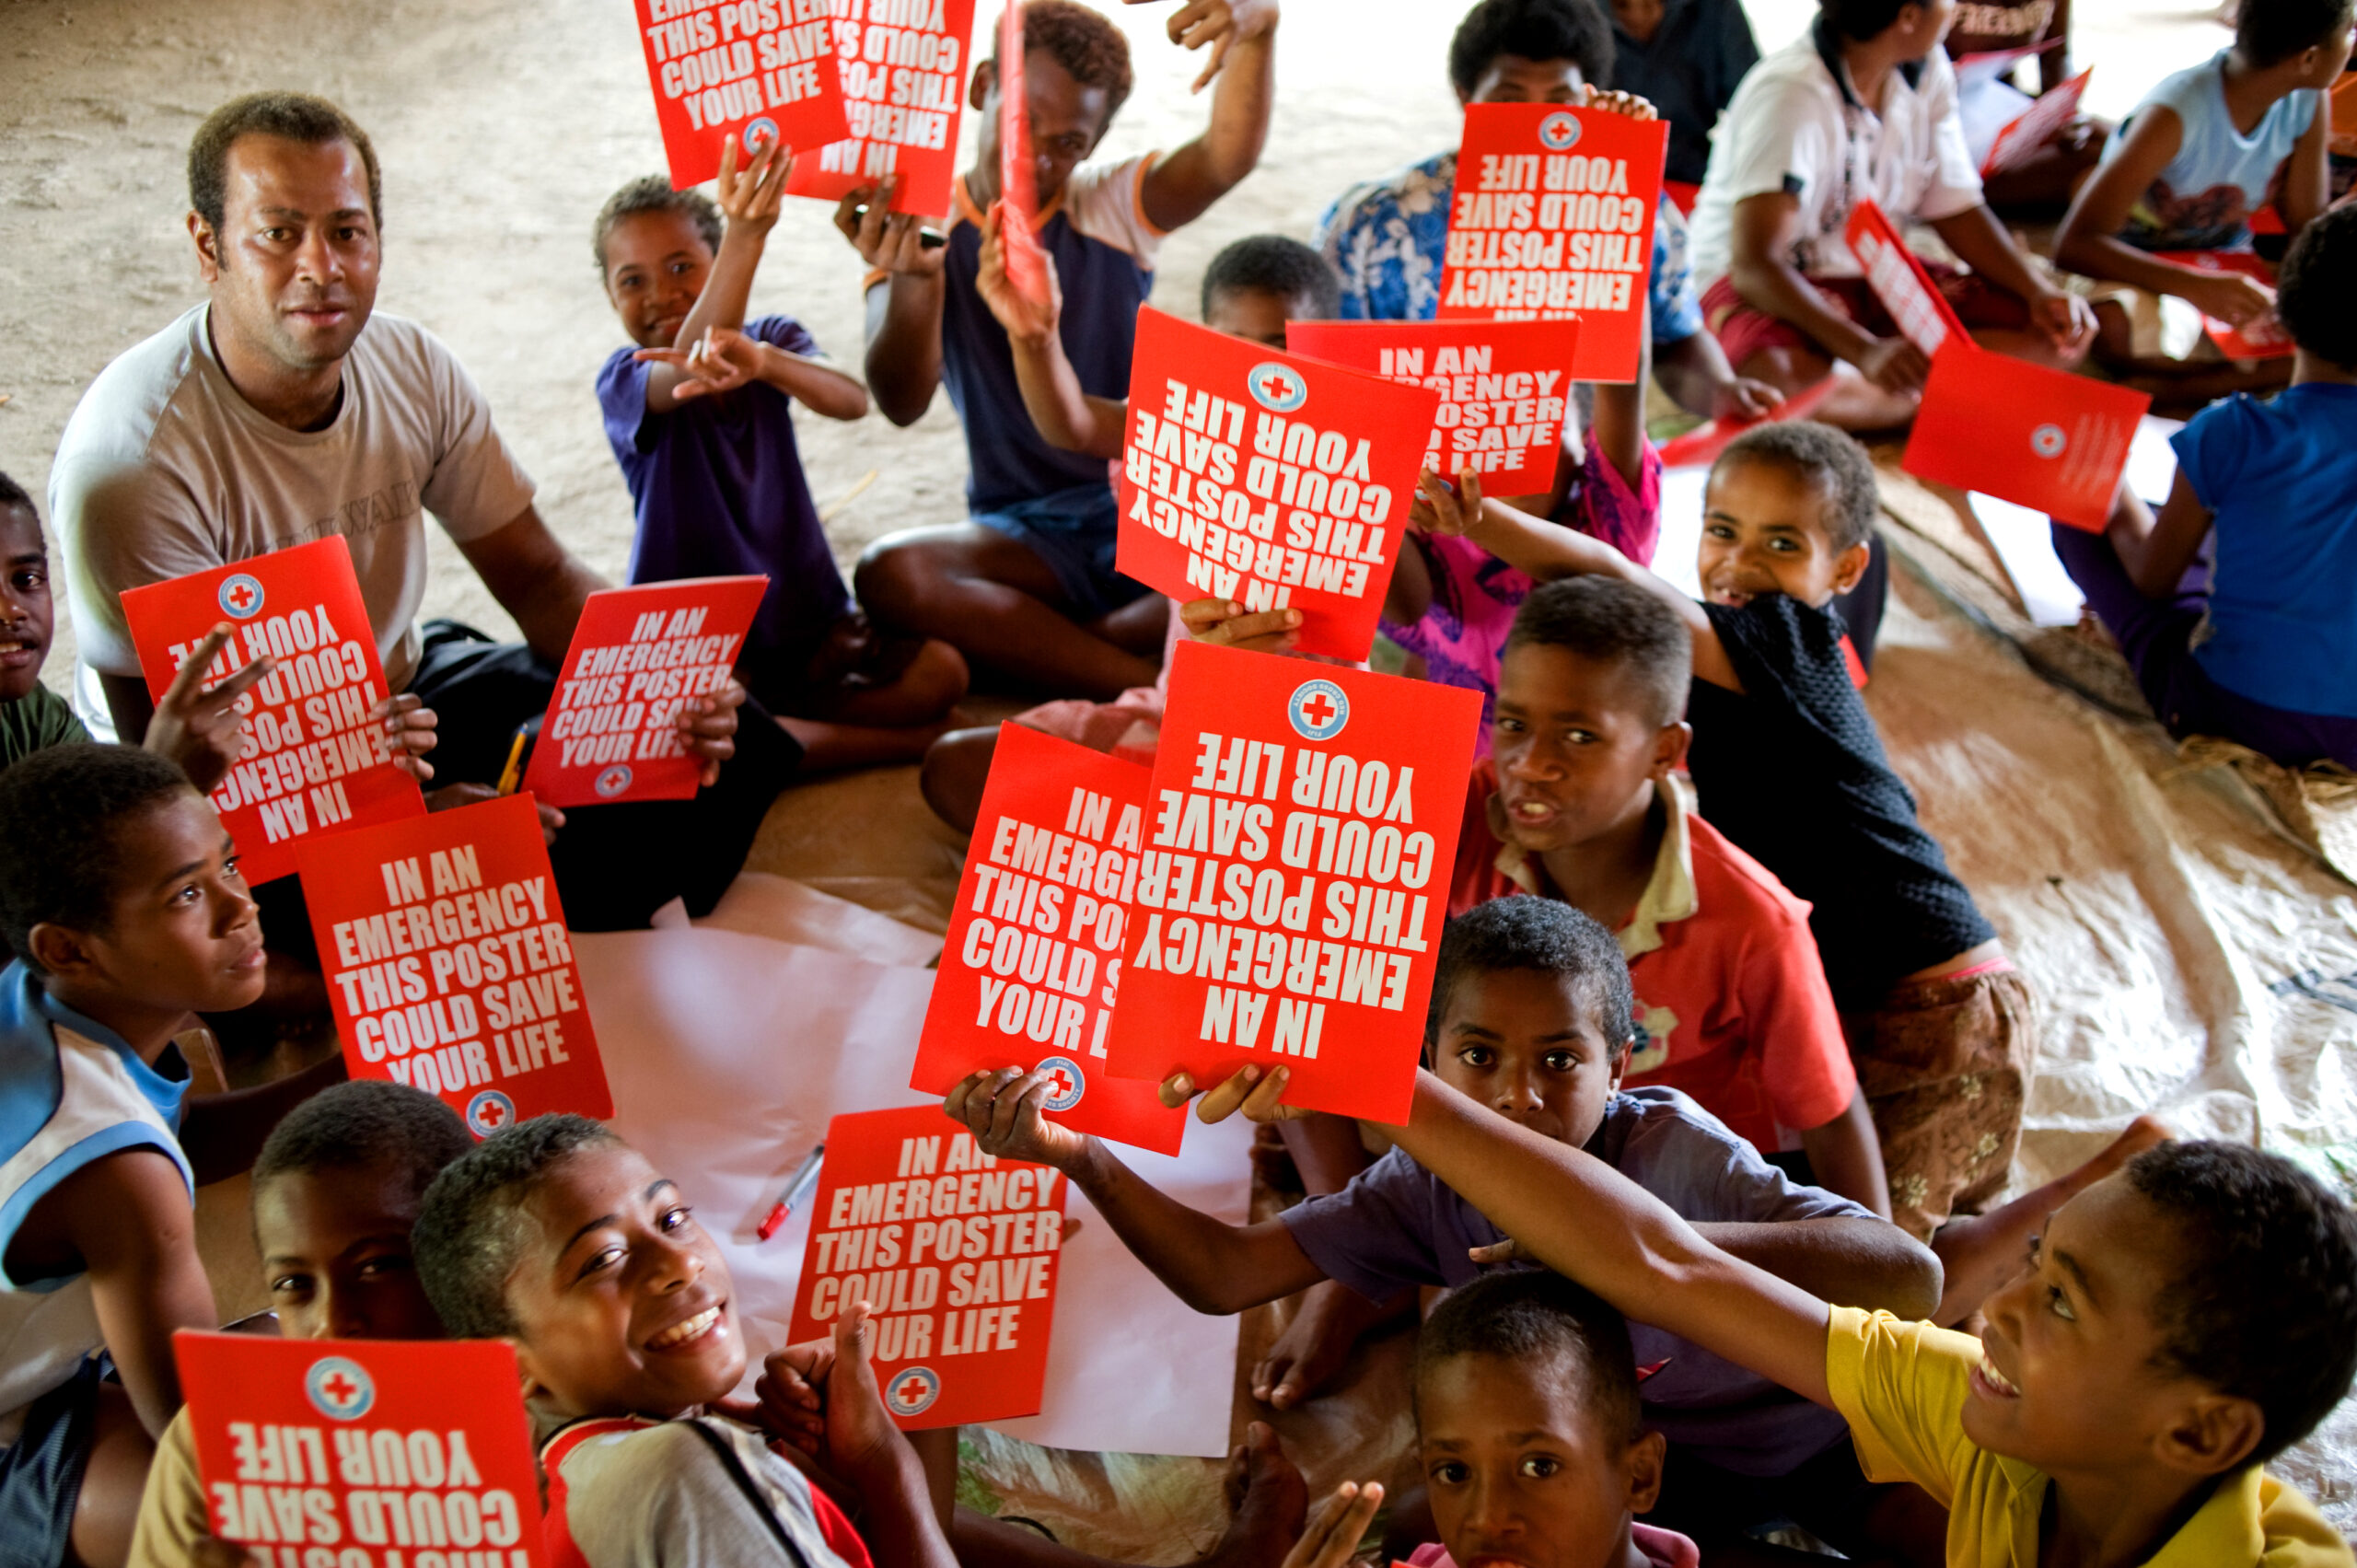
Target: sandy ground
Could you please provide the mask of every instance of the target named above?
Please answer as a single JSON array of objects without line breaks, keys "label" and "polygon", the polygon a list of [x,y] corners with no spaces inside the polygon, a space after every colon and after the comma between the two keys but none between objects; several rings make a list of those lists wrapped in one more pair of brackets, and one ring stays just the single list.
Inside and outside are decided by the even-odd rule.
[{"label": "sandy ground", "polygon": [[[379,308],[420,319],[451,344],[487,392],[503,431],[540,485],[539,507],[563,539],[600,570],[618,575],[626,561],[632,517],[590,394],[596,368],[622,340],[588,254],[587,226],[605,195],[628,178],[662,166],[656,122],[626,0],[403,0],[375,6],[300,0],[0,0],[0,58],[9,62],[0,105],[0,468],[41,494],[59,434],[83,389],[110,359],[202,298],[185,228],[185,145],[204,112],[238,92],[283,86],[331,95],[369,129],[384,166],[387,249]],[[1278,117],[1260,172],[1166,249],[1156,303],[1191,315],[1204,262],[1233,238],[1271,229],[1306,238],[1320,209],[1349,182],[1449,145],[1457,123],[1443,62],[1457,8],[1434,0],[1296,0],[1283,24]],[[877,480],[834,521],[837,555],[846,565],[879,534],[960,517],[964,457],[946,397],[915,429],[897,431],[877,416],[849,426],[804,416],[800,436],[814,493],[826,503],[877,470]],[[855,365],[862,343],[858,263],[818,203],[795,200],[774,234],[753,305],[799,316],[830,351]],[[2099,63],[2090,100],[2111,113],[2132,104],[2138,85],[2214,47],[2221,35],[2200,5],[2150,8],[2091,0],[2079,6],[2078,59]],[[1178,145],[1202,125],[1206,101],[1187,94],[1195,69],[1159,33],[1168,3],[1111,7],[1135,40],[1139,87],[1104,144],[1109,157]],[[440,548],[426,607],[503,633],[509,625],[452,550]],[[1812,9],[1804,0],[1754,0],[1755,30],[1766,49],[1795,35]],[[47,675],[63,688],[71,664],[70,609]]]}]

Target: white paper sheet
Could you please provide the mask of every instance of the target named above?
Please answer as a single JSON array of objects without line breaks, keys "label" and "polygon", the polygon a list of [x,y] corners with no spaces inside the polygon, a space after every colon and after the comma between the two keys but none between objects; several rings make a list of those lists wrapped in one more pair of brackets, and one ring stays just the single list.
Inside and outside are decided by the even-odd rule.
[{"label": "white paper sheet", "polygon": [[[933,981],[931,973],[709,927],[576,935],[583,978],[617,1109],[611,1124],[688,1191],[729,1261],[739,1315],[756,1359],[784,1343],[808,1222],[798,1214],[767,1244],[753,1230],[834,1113],[921,1103],[904,1084]],[[1238,1323],[1191,1313],[1139,1264],[1082,1199],[1068,1210],[1085,1222],[1065,1257],[1042,1414],[1005,1428],[1032,1441],[1058,1447],[1209,1456],[1225,1451]],[[1193,1122],[1177,1160],[1121,1149],[1135,1168],[1203,1210],[1240,1222],[1248,1198],[1250,1129],[1240,1122],[1212,1129]]]}]

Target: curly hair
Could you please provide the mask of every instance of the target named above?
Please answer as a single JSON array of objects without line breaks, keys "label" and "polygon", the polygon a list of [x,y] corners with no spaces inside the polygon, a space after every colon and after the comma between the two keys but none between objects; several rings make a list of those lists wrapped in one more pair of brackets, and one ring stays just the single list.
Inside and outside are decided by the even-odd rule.
[{"label": "curly hair", "polygon": [[570,1113],[531,1117],[496,1132],[444,1167],[425,1191],[412,1232],[412,1250],[421,1283],[451,1337],[496,1338],[520,1332],[505,1294],[531,1236],[523,1209],[551,1171],[582,1150],[622,1144],[620,1137],[597,1121]]},{"label": "curly hair", "polygon": [[1521,646],[1558,646],[1589,660],[1623,666],[1652,699],[1648,715],[1655,725],[1669,725],[1684,714],[1691,674],[1692,635],[1675,610],[1643,587],[1616,577],[1595,575],[1564,578],[1535,587],[1515,613],[1504,650],[1509,653]]},{"label": "curly hair", "polygon": [[1599,1431],[1623,1446],[1642,1433],[1642,1406],[1631,1341],[1623,1315],[1597,1296],[1566,1278],[1540,1268],[1487,1273],[1445,1298],[1419,1330],[1412,1380],[1419,1406],[1424,1382],[1442,1364],[1467,1356],[1487,1356],[1515,1365],[1534,1376],[1569,1368],[1578,1379],[1585,1407],[1597,1419]]},{"label": "curly hair", "polygon": [[2329,47],[2347,32],[2351,21],[2351,0],[2243,0],[2235,16],[2235,49],[2254,66],[2264,70],[2315,47]]},{"label": "curly hair", "polygon": [[1630,969],[1615,937],[1585,912],[1553,899],[1510,895],[1484,902],[1446,923],[1437,957],[1425,1028],[1426,1048],[1435,1046],[1444,1017],[1457,987],[1468,978],[1511,971],[1533,971],[1555,976],[1576,985],[1616,1054],[1634,1038],[1635,1003]]},{"label": "curly hair", "polygon": [[2279,273],[2276,311],[2288,334],[2299,347],[2335,366],[2357,371],[2357,312],[2351,309],[2350,282],[2357,273],[2357,206],[2345,203],[2312,220],[2293,241]]},{"label": "curly hair", "polygon": [[456,1112],[438,1098],[409,1086],[383,1080],[355,1080],[326,1088],[290,1111],[269,1134],[255,1160],[250,1179],[255,1190],[283,1177],[334,1170],[374,1170],[398,1179],[412,1202],[420,1198],[441,1170],[474,1147],[474,1140]]},{"label": "curly hair", "polygon": [[1450,79],[1459,96],[1469,100],[1497,57],[1509,54],[1535,61],[1568,59],[1576,64],[1583,80],[1602,89],[1610,82],[1616,51],[1610,27],[1595,0],[1481,0],[1465,15],[1452,39],[1448,58]]},{"label": "curly hair", "polygon": [[1261,292],[1289,302],[1305,298],[1310,302],[1309,319],[1327,319],[1337,316],[1340,307],[1340,280],[1324,255],[1299,241],[1281,235],[1260,234],[1235,240],[1216,254],[1206,268],[1202,285],[1202,310],[1207,318],[1215,295],[1241,291]]},{"label": "curly hair", "polygon": [[[1106,93],[1105,127],[1109,127],[1132,90],[1133,75],[1127,38],[1110,19],[1077,0],[1024,0],[1022,20],[1026,55],[1043,51],[1082,86],[1102,89]],[[995,66],[1003,27],[993,27],[992,61]]]},{"label": "curly hair", "polygon": [[647,213],[677,213],[689,218],[708,248],[717,253],[725,234],[724,218],[715,203],[697,188],[675,192],[666,175],[650,173],[629,181],[606,199],[593,223],[593,258],[601,276],[607,266],[605,245],[613,228],[625,218]]},{"label": "curly hair", "polygon": [[0,842],[8,846],[0,858],[0,935],[34,972],[43,972],[31,954],[29,934],[39,924],[54,923],[75,930],[103,933],[110,930],[114,902],[125,877],[119,825],[195,790],[181,769],[167,758],[134,748],[78,742],[37,751],[0,772]]},{"label": "curly hair", "polygon": [[1879,502],[1878,485],[1869,455],[1853,437],[1830,426],[1805,420],[1785,420],[1757,426],[1733,440],[1713,465],[1713,474],[1743,460],[1774,464],[1821,490],[1827,500],[1821,519],[1837,552],[1865,543],[1872,538]]},{"label": "curly hair", "polygon": [[276,90],[243,95],[219,107],[203,122],[192,140],[188,159],[189,200],[192,209],[217,231],[225,221],[226,161],[233,144],[246,134],[266,134],[313,146],[345,140],[358,152],[366,172],[371,220],[381,233],[381,174],[370,137],[339,106],[320,97]]}]

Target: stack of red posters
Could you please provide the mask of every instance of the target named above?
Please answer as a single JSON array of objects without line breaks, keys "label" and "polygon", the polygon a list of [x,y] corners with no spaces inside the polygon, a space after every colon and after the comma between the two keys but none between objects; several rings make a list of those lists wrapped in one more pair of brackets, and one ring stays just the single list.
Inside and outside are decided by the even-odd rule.
[{"label": "stack of red posters", "polygon": [[515,1353],[502,1342],[409,1342],[291,1340],[180,1330],[172,1340],[213,1535],[254,1551],[273,1568],[424,1568],[435,1562],[490,1568],[536,1568],[546,1562],[538,1478]]},{"label": "stack of red posters", "polygon": [[767,586],[761,575],[683,580],[599,591],[587,597],[525,776],[524,786],[551,805],[567,807],[634,800],[683,799],[695,795],[703,762],[681,745],[675,723],[684,704],[726,687]]},{"label": "stack of red posters", "polygon": [[1642,354],[1654,226],[1665,165],[1668,124],[1600,110],[1545,104],[1477,104],[1468,107],[1454,187],[1438,315],[1442,319],[1577,319],[1584,324],[1569,375],[1573,380],[1626,383],[1635,381]]},{"label": "stack of red posters", "polygon": [[714,177],[724,145],[732,134],[747,154],[772,144],[805,149],[839,141],[848,134],[830,0],[735,0],[717,6],[693,0],[635,0],[637,17],[672,184],[680,191]]},{"label": "stack of red posters", "polygon": [[1145,306],[1138,315],[1120,500],[1117,569],[1179,602],[1216,596],[1259,610],[1289,605],[1303,612],[1295,645],[1300,651],[1356,661],[1366,657],[1397,557],[1439,394],[1228,337]]},{"label": "stack of red posters", "polygon": [[396,753],[370,713],[389,694],[371,625],[343,536],[331,538],[122,593],[122,610],[151,696],[160,702],[186,658],[215,626],[226,622],[234,633],[203,681],[208,689],[264,656],[275,659],[277,668],[239,700],[244,751],[210,796],[238,846],[247,881],[261,884],[294,871],[297,843],[359,826],[418,816],[425,810],[416,782],[394,763]]},{"label": "stack of red posters", "polygon": [[1157,1081],[1183,1070],[1207,1088],[1248,1065],[1292,1068],[1288,1104],[1397,1123],[1408,1113],[1482,703],[1472,691],[1188,642],[1176,648],[1118,1011],[1108,1047],[1113,1073]]},{"label": "stack of red posters", "polygon": [[838,8],[833,29],[849,133],[847,139],[829,143],[796,159],[786,186],[787,192],[835,201],[857,188],[897,179],[888,205],[898,212],[945,217],[952,210],[951,191],[969,70],[975,0],[869,0]]},{"label": "stack of red posters", "polygon": [[517,795],[351,834],[301,851],[303,889],[348,1069],[354,1078],[392,1079],[440,1096],[480,1138],[543,1111],[571,1111],[600,1119],[611,1115],[611,1101],[533,801]]},{"label": "stack of red posters", "polygon": [[842,1311],[865,1302],[874,1314],[868,1350],[888,1413],[906,1431],[1016,1418],[1039,1412],[1053,1313],[1067,1183],[1053,1167],[981,1155],[970,1134],[931,1106],[839,1115],[831,1120],[788,1338],[797,1343],[830,1334]]},{"label": "stack of red posters", "polygon": [[1422,466],[1450,480],[1469,470],[1479,473],[1486,494],[1517,497],[1546,493],[1554,482],[1570,391],[1567,367],[1574,361],[1580,324],[1571,321],[1444,321],[1293,322],[1287,328],[1287,350],[1435,391],[1441,400],[1425,447]]},{"label": "stack of red posters", "polygon": [[1045,1114],[1074,1129],[1167,1154],[1178,1152],[1185,1112],[1163,1107],[1153,1086],[1103,1072],[1149,800],[1149,770],[1011,723],[1002,726],[927,1012],[910,1087],[943,1096],[970,1072],[1021,1064],[1051,1075]]}]

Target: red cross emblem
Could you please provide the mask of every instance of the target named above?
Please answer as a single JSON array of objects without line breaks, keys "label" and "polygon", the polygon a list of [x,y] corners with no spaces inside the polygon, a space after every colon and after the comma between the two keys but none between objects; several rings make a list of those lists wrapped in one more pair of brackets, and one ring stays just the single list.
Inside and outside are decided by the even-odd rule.
[{"label": "red cross emblem", "polygon": [[1271,401],[1282,401],[1290,393],[1289,379],[1281,374],[1271,374],[1263,378],[1260,390]]},{"label": "red cross emblem", "polygon": [[1329,722],[1336,711],[1332,702],[1322,693],[1315,693],[1304,703],[1301,709],[1303,718],[1315,728],[1322,728]]},{"label": "red cross emblem", "polygon": [[912,1376],[903,1379],[896,1390],[896,1397],[904,1404],[913,1404],[924,1398],[929,1388],[925,1378]]},{"label": "red cross emblem", "polygon": [[485,1105],[478,1113],[478,1118],[484,1125],[496,1128],[505,1121],[504,1111],[500,1106],[494,1102]]},{"label": "red cross emblem", "polygon": [[241,582],[232,586],[228,591],[227,598],[231,608],[240,610],[250,609],[254,597],[253,591],[249,585]]},{"label": "red cross emblem", "polygon": [[1051,1071],[1048,1081],[1051,1090],[1051,1097],[1060,1098],[1070,1093],[1073,1086],[1070,1076],[1062,1067]]},{"label": "red cross emblem", "polygon": [[360,1392],[358,1386],[339,1371],[323,1379],[321,1389],[332,1402],[339,1406],[349,1405]]},{"label": "red cross emblem", "polygon": [[314,1408],[332,1421],[345,1422],[361,1418],[373,1407],[375,1391],[368,1373],[357,1364],[342,1356],[331,1356],[313,1363],[305,1376],[305,1394]]}]

